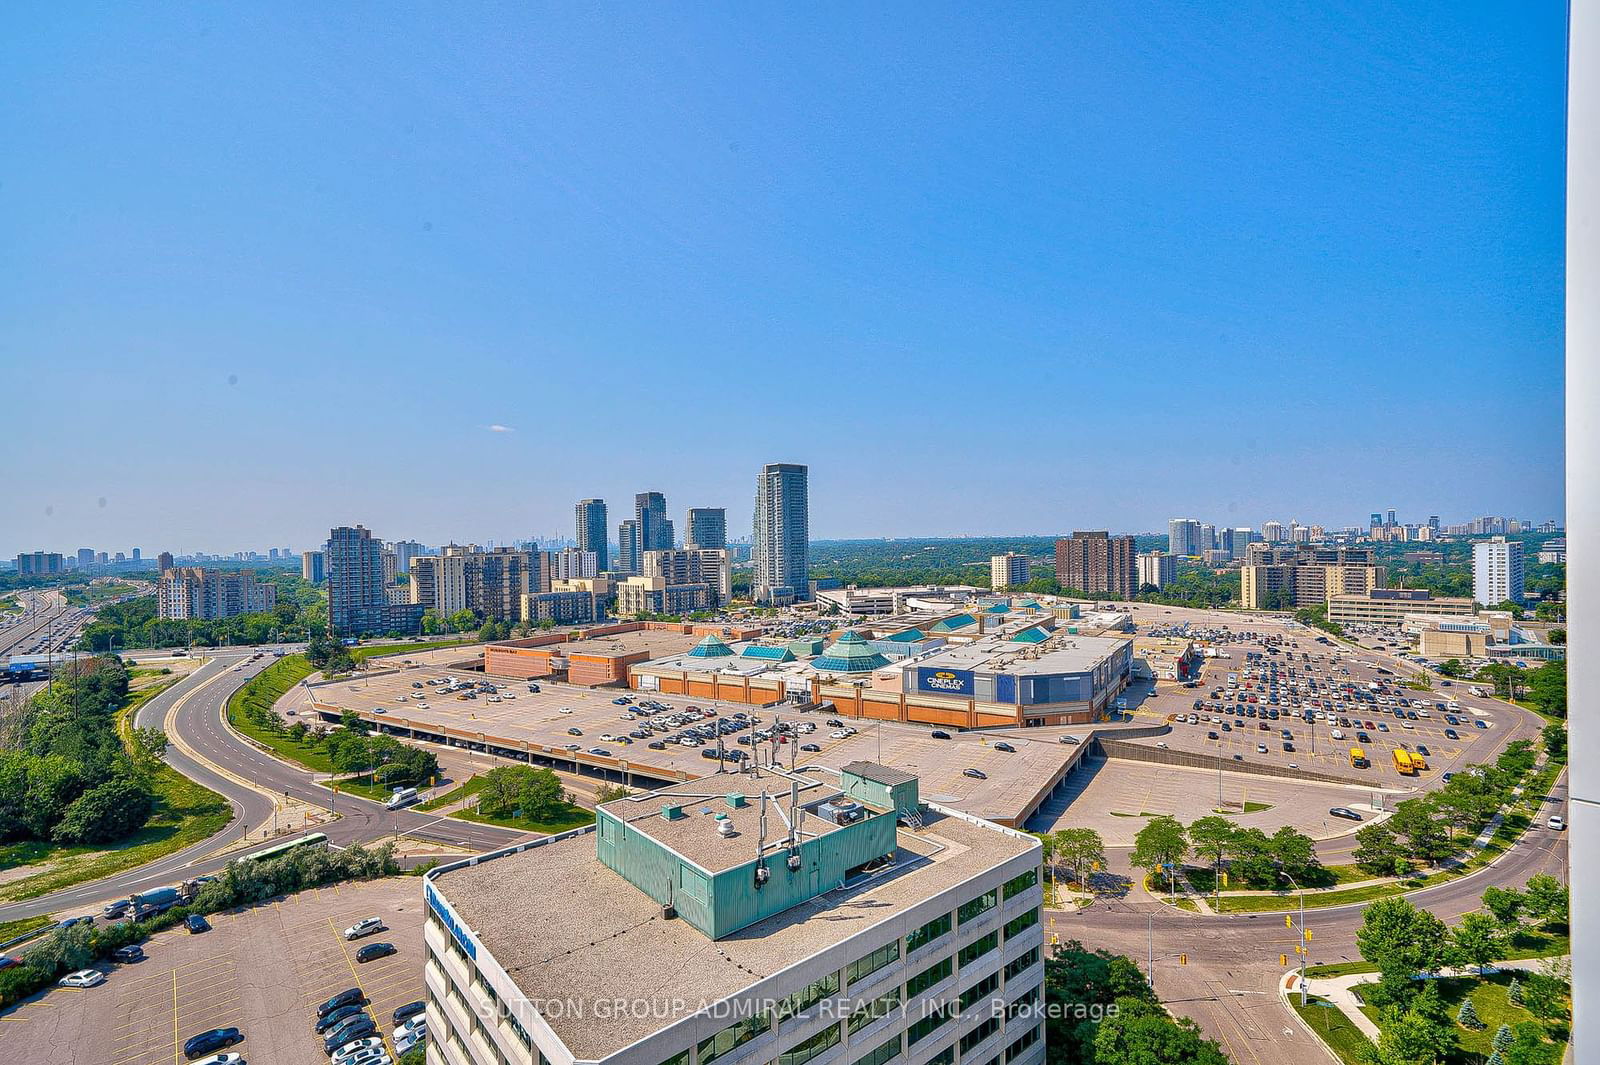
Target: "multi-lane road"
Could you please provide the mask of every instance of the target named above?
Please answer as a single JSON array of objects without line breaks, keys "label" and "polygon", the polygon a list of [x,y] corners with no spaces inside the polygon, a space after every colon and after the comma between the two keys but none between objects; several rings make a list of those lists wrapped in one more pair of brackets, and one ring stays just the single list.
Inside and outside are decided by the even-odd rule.
[{"label": "multi-lane road", "polygon": [[485,850],[503,846],[523,837],[518,832],[409,810],[388,811],[380,804],[346,794],[336,796],[317,782],[318,776],[264,753],[234,733],[222,722],[226,699],[272,659],[250,662],[250,651],[222,652],[140,709],[135,724],[164,728],[173,739],[166,759],[183,774],[226,797],[234,807],[235,817],[223,831],[172,855],[125,873],[23,902],[0,905],[0,921],[64,911],[221,869],[236,853],[217,853],[272,820],[275,796],[283,796],[333,810],[338,819],[318,827],[336,845],[380,841],[386,837],[405,836],[467,850]]}]

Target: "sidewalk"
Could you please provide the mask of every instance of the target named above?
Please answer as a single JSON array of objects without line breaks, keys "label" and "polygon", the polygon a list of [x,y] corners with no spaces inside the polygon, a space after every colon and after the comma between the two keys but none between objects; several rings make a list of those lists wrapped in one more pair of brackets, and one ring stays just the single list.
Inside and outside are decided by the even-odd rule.
[{"label": "sidewalk", "polygon": [[[1371,1040],[1376,1043],[1380,1035],[1378,1027],[1360,1008],[1361,1003],[1354,989],[1359,985],[1373,983],[1378,977],[1374,971],[1337,977],[1307,979],[1308,994],[1332,1001],[1350,1021]],[[1500,961],[1490,965],[1490,971],[1501,970],[1534,971],[1550,959],[1537,958]],[[1441,969],[1437,977],[1472,976],[1479,975],[1475,966]],[[1299,988],[1291,974],[1290,979],[1285,980],[1281,990],[1285,998],[1299,994]]]}]

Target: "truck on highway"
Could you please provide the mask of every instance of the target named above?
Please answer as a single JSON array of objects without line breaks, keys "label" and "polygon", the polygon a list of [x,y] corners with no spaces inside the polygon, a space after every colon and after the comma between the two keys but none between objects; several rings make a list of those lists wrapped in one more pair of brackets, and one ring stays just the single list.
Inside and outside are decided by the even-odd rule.
[{"label": "truck on highway", "polygon": [[1351,767],[1362,769],[1370,767],[1370,763],[1363,749],[1358,746],[1354,746],[1349,749],[1349,758]]},{"label": "truck on highway", "polygon": [[1413,757],[1410,752],[1396,747],[1392,752],[1394,768],[1402,775],[1415,775],[1420,767],[1416,766],[1413,761]]}]

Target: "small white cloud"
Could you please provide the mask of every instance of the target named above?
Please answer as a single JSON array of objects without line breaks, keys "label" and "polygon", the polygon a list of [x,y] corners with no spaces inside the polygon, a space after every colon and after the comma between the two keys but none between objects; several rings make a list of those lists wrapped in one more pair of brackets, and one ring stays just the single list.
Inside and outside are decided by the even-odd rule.
[{"label": "small white cloud", "polygon": [[495,433],[511,433],[517,431],[512,427],[500,424],[491,424],[484,427],[489,431]]}]

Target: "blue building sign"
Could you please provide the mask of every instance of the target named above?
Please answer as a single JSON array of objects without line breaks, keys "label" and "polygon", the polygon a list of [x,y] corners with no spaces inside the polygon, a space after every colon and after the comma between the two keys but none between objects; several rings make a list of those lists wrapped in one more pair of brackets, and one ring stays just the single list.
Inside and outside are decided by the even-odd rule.
[{"label": "blue building sign", "polygon": [[917,687],[919,691],[934,694],[971,697],[974,693],[974,675],[972,671],[943,669],[934,667],[919,667],[917,671]]},{"label": "blue building sign", "polygon": [[429,883],[426,887],[426,896],[429,907],[447,929],[469,958],[476,961],[476,945],[465,927],[458,924],[448,909],[437,899],[433,886]]}]

